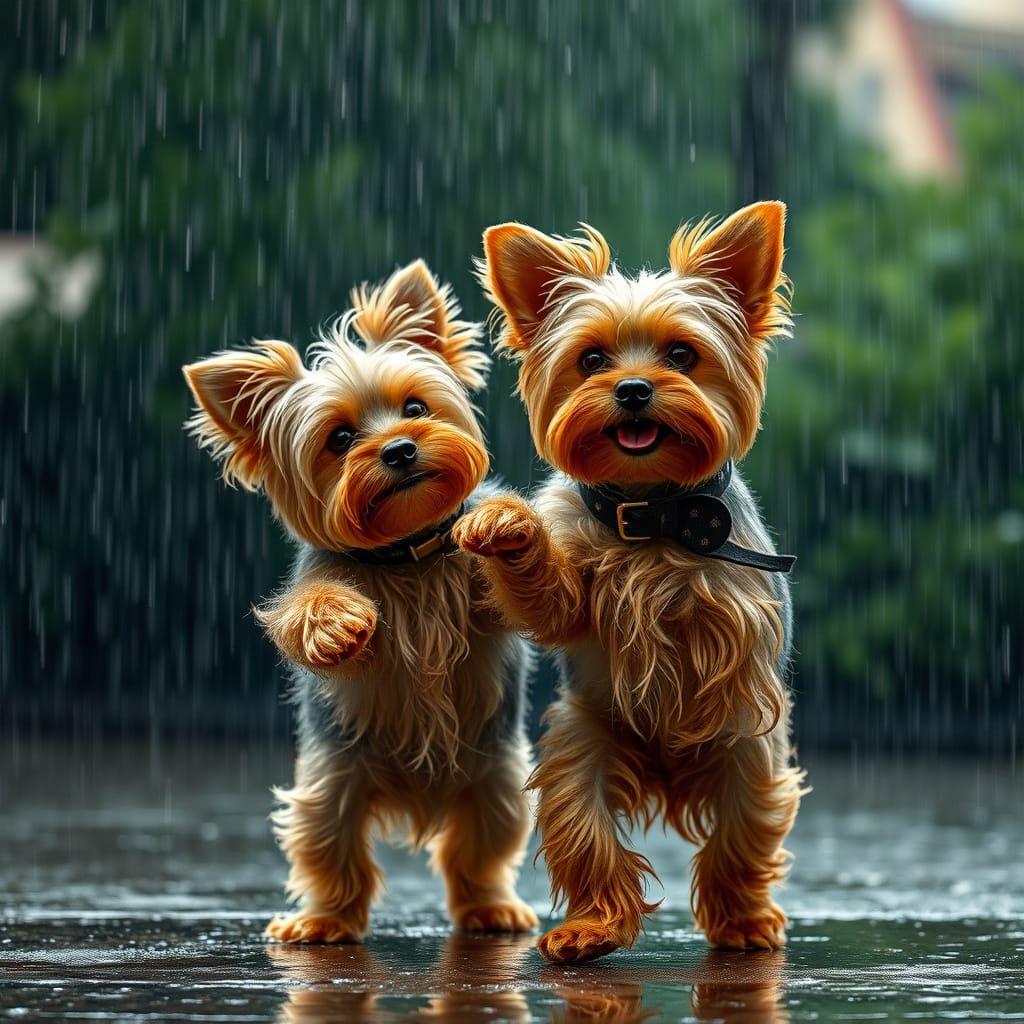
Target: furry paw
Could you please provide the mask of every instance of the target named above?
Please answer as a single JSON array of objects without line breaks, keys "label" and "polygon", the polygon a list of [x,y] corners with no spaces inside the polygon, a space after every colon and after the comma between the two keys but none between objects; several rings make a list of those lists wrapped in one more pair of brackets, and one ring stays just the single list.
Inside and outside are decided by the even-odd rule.
[{"label": "furry paw", "polygon": [[469,553],[486,557],[513,553],[529,547],[541,531],[540,522],[536,514],[524,499],[508,495],[486,500],[459,520],[452,532],[452,538],[458,546]]},{"label": "furry paw", "polygon": [[333,668],[358,655],[372,638],[377,622],[377,609],[373,602],[352,589],[324,584],[302,584],[255,610],[256,617],[280,651],[291,661],[307,666],[315,671]]},{"label": "furry paw", "polygon": [[343,917],[338,915],[298,912],[293,914],[272,918],[266,929],[266,935],[271,938],[290,943],[357,943],[362,941],[362,933]]},{"label": "furry paw", "polygon": [[775,950],[785,945],[785,933],[786,917],[780,908],[772,904],[764,913],[741,918],[729,919],[713,926],[707,927],[707,937],[710,943],[720,948],[736,950],[750,949]]},{"label": "furry paw", "polygon": [[311,597],[305,607],[301,644],[304,662],[314,668],[330,668],[354,657],[366,646],[375,631],[377,616],[376,609],[372,602],[362,598],[339,601],[328,593]]},{"label": "furry paw", "polygon": [[452,911],[452,920],[456,927],[464,931],[475,932],[505,932],[512,933],[533,931],[539,923],[536,915],[528,905],[520,900],[506,902],[470,905],[457,908]]},{"label": "furry paw", "polygon": [[578,963],[592,960],[609,953],[624,944],[622,934],[614,927],[593,919],[569,920],[552,929],[539,940],[538,949],[545,958],[554,963]]}]

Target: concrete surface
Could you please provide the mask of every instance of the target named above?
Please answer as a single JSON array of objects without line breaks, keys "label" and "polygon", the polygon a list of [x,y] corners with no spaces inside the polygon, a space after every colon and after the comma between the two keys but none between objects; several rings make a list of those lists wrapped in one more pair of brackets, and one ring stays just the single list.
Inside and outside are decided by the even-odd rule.
[{"label": "concrete surface", "polygon": [[[112,743],[69,750],[24,740],[0,754],[0,1019],[249,1022],[407,1021],[691,1021],[1024,1020],[1024,782],[1020,769],[963,762],[894,763],[821,760],[808,765],[815,791],[807,800],[790,846],[796,855],[794,874],[782,899],[792,919],[789,947],[778,954],[713,953],[693,930],[687,906],[686,847],[660,831],[642,842],[662,878],[664,902],[637,948],[573,970],[544,965],[529,939],[452,935],[443,915],[441,885],[406,850],[382,851],[390,889],[363,947],[288,947],[266,943],[261,934],[265,920],[282,906],[283,863],[269,836],[269,785],[289,777],[288,751],[232,744],[172,749]],[[521,891],[543,917],[551,920],[544,872],[527,868]]]}]

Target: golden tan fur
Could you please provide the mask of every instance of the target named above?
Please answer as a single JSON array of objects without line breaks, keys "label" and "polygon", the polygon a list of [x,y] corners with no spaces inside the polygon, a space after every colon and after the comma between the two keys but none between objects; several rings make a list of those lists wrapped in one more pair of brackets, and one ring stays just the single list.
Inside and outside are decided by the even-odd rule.
[{"label": "golden tan fur", "polygon": [[[607,674],[613,713],[638,734],[676,749],[738,735],[771,731],[784,717],[786,698],[775,665],[783,639],[779,610],[767,576],[724,562],[702,559],[669,540],[638,546],[608,537],[607,529],[588,515],[578,494],[563,478],[544,489],[535,503],[536,514],[583,583],[579,589],[589,594],[587,624],[608,656]],[[767,537],[735,531],[733,538],[748,545],[768,544]]]},{"label": "golden tan fur", "polygon": [[[693,483],[709,476],[709,466],[722,462],[724,451],[740,459],[755,441],[764,389],[765,346],[770,336],[789,332],[788,278],[781,272],[783,215],[780,204],[758,204],[755,217],[735,215],[715,229],[706,221],[676,234],[671,247],[672,273],[626,276],[609,263],[607,242],[591,227],[581,239],[554,239],[519,224],[490,228],[485,236],[486,260],[478,266],[483,287],[505,314],[498,345],[520,360],[519,391],[525,403],[537,452],[579,481],[642,483],[641,468],[651,482]],[[622,377],[639,368],[650,369],[660,387],[656,413],[676,429],[673,438],[640,467],[598,439],[617,414],[606,389],[579,379],[576,363],[581,349],[596,345],[616,352]],[[697,348],[702,358],[690,381],[653,366],[652,356],[673,341],[685,341]],[[699,435],[704,444],[681,445],[678,436]],[[767,233],[771,241],[767,248],[750,243]],[[590,438],[572,431],[590,429]]]},{"label": "golden tan fur", "polygon": [[[456,556],[437,560],[426,573],[418,566],[379,568],[344,562],[319,561],[303,578],[258,609],[257,616],[277,646],[292,661],[319,672],[321,689],[340,708],[350,746],[369,736],[409,771],[454,768],[462,745],[474,743],[495,712],[501,696],[500,688],[475,679],[470,671],[451,671],[472,658],[472,640],[496,631],[493,615],[480,607],[480,587],[469,558]],[[310,638],[327,634],[327,652],[311,651]],[[444,610],[445,614],[424,614],[425,609]],[[362,681],[357,687],[348,684],[353,677]]]},{"label": "golden tan fur", "polygon": [[[200,408],[189,424],[200,444],[224,462],[224,478],[252,489],[262,486],[278,516],[293,535],[327,550],[385,545],[451,513],[484,476],[488,463],[482,435],[464,391],[436,352],[399,339],[367,351],[349,341],[345,321],[323,337],[311,369],[305,369],[294,349],[282,342],[258,342],[249,350],[227,352],[184,368]],[[414,490],[384,498],[395,478],[379,460],[382,446],[401,436],[410,436],[420,447],[423,467],[438,473]],[[360,427],[356,442],[342,460],[325,447],[330,430],[343,425]],[[425,400],[432,415],[410,421],[397,415],[402,398]]]},{"label": "golden tan fur", "polygon": [[[273,919],[268,930],[273,937],[288,941],[358,941],[365,934],[372,902],[380,893],[383,877],[372,857],[371,835],[406,834],[412,847],[430,846],[433,866],[445,879],[452,922],[465,930],[528,931],[537,925],[536,915],[515,894],[514,882],[530,830],[530,812],[523,785],[529,771],[529,747],[521,738],[482,750],[474,745],[481,735],[462,731],[458,761],[441,769],[408,769],[396,755],[388,739],[376,736],[345,752],[332,745],[314,745],[299,754],[294,786],[274,791],[281,805],[274,815],[275,832],[289,861],[288,896],[301,904],[297,913]],[[464,688],[481,681],[471,662],[455,672]]]},{"label": "golden tan fur", "polygon": [[459,380],[472,391],[484,386],[490,359],[479,348],[479,328],[477,324],[459,319],[460,307],[448,284],[439,284],[422,261],[415,261],[401,277],[395,277],[379,287],[363,285],[353,290],[351,298],[353,309],[352,326],[370,348],[398,339],[416,342],[439,353]]},{"label": "golden tan fur", "polygon": [[[439,530],[479,486],[489,463],[467,388],[482,384],[488,358],[476,348],[477,326],[459,321],[452,294],[419,261],[395,273],[383,286],[356,290],[355,307],[322,336],[308,370],[294,350],[283,342],[260,342],[247,351],[222,353],[184,369],[199,406],[189,425],[201,444],[223,462],[226,479],[266,491],[276,514],[302,545],[291,583],[257,610],[257,620],[295,669],[301,744],[292,788],[276,790],[275,832],[291,866],[287,888],[299,911],[270,922],[269,935],[288,942],[352,942],[365,935],[372,901],[382,886],[381,872],[372,859],[372,832],[405,829],[412,845],[433,844],[435,866],[446,879],[452,921],[469,930],[528,930],[537,918],[515,894],[514,881],[530,827],[524,787],[530,766],[522,729],[520,679],[511,669],[523,661],[523,648],[485,602],[471,557],[459,552],[401,565],[366,564],[356,554]],[[388,461],[390,443],[414,443],[412,463]]]},{"label": "golden tan fur", "polygon": [[[784,918],[767,891],[784,878],[786,859],[780,848],[797,810],[802,773],[788,765],[788,702],[775,666],[780,630],[777,607],[762,576],[658,546],[642,550],[602,537],[574,491],[558,480],[540,493],[534,510],[516,498],[496,500],[458,525],[460,542],[472,547],[475,523],[518,512],[520,521],[510,533],[525,538],[545,524],[543,539],[489,564],[496,597],[513,620],[525,624],[543,642],[565,646],[585,665],[571,698],[564,697],[549,710],[540,764],[530,784],[540,791],[539,822],[554,895],[567,898],[568,929],[554,929],[542,942],[542,951],[552,959],[584,959],[636,941],[648,905],[641,878],[652,870],[643,858],[623,847],[618,835],[619,818],[648,828],[660,813],[689,841],[705,844],[694,865],[694,910],[698,923],[716,944],[773,947],[781,943]],[[745,857],[758,866],[744,877]],[[485,525],[477,537],[490,541]],[[635,572],[629,563],[642,554]]]},{"label": "golden tan fur", "polygon": [[[669,272],[628,277],[585,256],[608,249],[590,228],[580,255],[577,241],[550,238],[516,224],[488,230],[481,278],[506,317],[500,343],[520,361],[519,385],[539,453],[559,470],[530,505],[511,495],[484,502],[457,525],[456,540],[483,559],[496,606],[538,640],[562,649],[572,670],[571,685],[549,711],[540,762],[530,784],[540,791],[539,822],[554,894],[567,901],[567,921],[541,938],[540,951],[556,962],[587,960],[634,941],[648,912],[643,883],[652,866],[622,843],[622,824],[649,826],[659,814],[701,849],[694,861],[693,914],[712,942],[731,947],[776,948],[783,940],[784,917],[769,892],[786,874],[783,845],[800,801],[802,773],[790,764],[782,597],[766,573],[692,555],[673,541],[626,543],[588,514],[574,481],[614,486],[637,499],[654,487],[695,485],[750,449],[760,420],[767,339],[789,327],[782,269],[782,204],[763,203],[739,212],[719,226],[682,229],[671,244]],[[640,457],[622,445],[622,425],[636,421],[613,397],[617,383],[638,377],[650,385],[651,398],[642,415],[656,435]],[[734,485],[733,541],[763,551],[773,549],[744,485]],[[670,355],[679,344],[694,357],[681,370]],[[601,360],[590,370],[580,355],[597,350]]]}]

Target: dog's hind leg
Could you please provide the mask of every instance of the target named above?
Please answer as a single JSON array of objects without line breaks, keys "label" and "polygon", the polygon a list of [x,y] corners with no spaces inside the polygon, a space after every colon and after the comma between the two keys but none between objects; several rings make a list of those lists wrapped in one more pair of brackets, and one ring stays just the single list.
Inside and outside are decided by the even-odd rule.
[{"label": "dog's hind leg", "polygon": [[656,908],[644,900],[645,874],[654,874],[646,858],[620,843],[621,816],[642,815],[646,797],[641,754],[635,747],[623,747],[598,716],[570,697],[562,697],[547,714],[549,729],[541,743],[541,759],[530,785],[540,790],[538,823],[542,834],[542,850],[550,873],[554,896],[568,898],[566,921],[543,936],[537,947],[546,958],[555,962],[587,961],[623,946],[631,946],[639,934],[643,916]]},{"label": "dog's hind leg", "polygon": [[[692,882],[692,907],[697,924],[713,944],[726,948],[777,948],[785,942],[786,915],[772,898],[770,890],[787,876],[788,856],[782,845],[794,822],[802,793],[803,774],[774,749],[776,738],[763,736],[738,741],[734,746],[719,748],[688,786],[688,818],[695,831],[707,838],[694,860]],[[669,807],[670,816],[679,820],[679,807]]]},{"label": "dog's hind leg", "polygon": [[466,931],[522,932],[534,929],[539,921],[531,908],[517,896],[514,885],[531,829],[529,802],[523,790],[529,766],[526,744],[511,741],[502,745],[459,795],[448,811],[442,831],[431,844],[433,866],[446,880],[449,914],[455,926]]},{"label": "dog's hind leg", "polygon": [[332,749],[315,746],[301,750],[296,766],[296,781],[292,789],[275,791],[282,805],[274,814],[275,833],[291,867],[286,888],[289,898],[300,902],[298,911],[275,918],[269,923],[266,934],[281,941],[320,943],[361,941],[368,927],[370,906],[382,883],[381,871],[372,859],[371,808],[364,780],[349,762],[339,761]]}]

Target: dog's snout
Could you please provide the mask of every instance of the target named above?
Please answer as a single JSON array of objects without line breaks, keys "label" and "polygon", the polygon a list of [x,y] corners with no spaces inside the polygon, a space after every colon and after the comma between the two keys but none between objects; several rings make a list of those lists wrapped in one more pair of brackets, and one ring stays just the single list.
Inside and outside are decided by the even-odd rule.
[{"label": "dog's snout", "polygon": [[628,378],[618,381],[614,388],[614,396],[619,406],[630,412],[638,412],[645,408],[652,399],[654,392],[653,384],[648,380],[643,378]]},{"label": "dog's snout", "polygon": [[407,468],[415,462],[418,450],[415,441],[407,437],[402,437],[389,442],[381,450],[381,459],[389,467],[395,469]]}]

